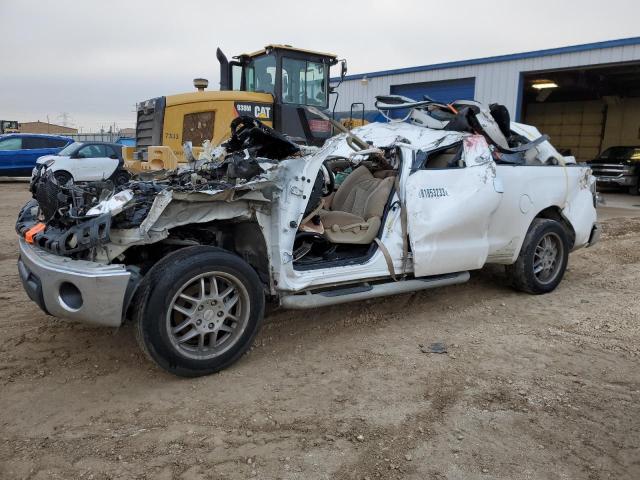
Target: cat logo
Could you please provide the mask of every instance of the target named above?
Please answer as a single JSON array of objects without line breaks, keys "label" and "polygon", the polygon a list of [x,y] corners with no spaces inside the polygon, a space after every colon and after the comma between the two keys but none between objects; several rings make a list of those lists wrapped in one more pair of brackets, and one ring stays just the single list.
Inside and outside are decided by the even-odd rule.
[{"label": "cat logo", "polygon": [[262,106],[256,105],[254,108],[254,115],[256,118],[263,119],[269,119],[271,116],[271,108],[273,107],[266,106]]},{"label": "cat logo", "polygon": [[247,102],[235,102],[235,109],[238,115],[244,115],[251,116],[263,121],[272,121],[272,106],[266,104]]}]

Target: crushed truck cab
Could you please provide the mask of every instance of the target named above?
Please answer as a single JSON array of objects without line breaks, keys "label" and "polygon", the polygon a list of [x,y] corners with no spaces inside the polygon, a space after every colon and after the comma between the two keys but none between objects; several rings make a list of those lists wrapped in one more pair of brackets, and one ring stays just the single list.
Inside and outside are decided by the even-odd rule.
[{"label": "crushed truck cab", "polygon": [[[44,172],[31,200],[20,213],[16,227],[20,237],[19,273],[29,296],[48,314],[108,326],[119,326],[126,318],[135,322],[141,347],[158,365],[178,375],[192,376],[212,373],[232,364],[248,349],[261,324],[266,300],[288,308],[312,308],[466,282],[471,272],[491,263],[504,265],[514,287],[536,295],[553,290],[561,280],[571,251],[593,244],[597,239],[594,179],[589,168],[559,154],[533,127],[510,122],[505,127],[498,112],[467,102],[451,106],[420,102],[409,106],[415,118],[437,118],[440,123],[428,126],[412,122],[373,123],[332,137],[321,148],[298,145],[253,118],[240,117],[232,123],[230,140],[215,148],[208,146],[183,169],[143,174],[120,188],[88,183],[60,185]],[[381,108],[393,109],[399,100],[386,98]]]}]

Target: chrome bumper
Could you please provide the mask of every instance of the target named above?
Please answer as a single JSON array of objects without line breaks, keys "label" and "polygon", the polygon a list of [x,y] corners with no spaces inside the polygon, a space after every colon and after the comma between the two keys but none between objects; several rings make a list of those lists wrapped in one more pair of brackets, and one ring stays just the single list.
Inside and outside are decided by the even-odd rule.
[{"label": "chrome bumper", "polygon": [[97,325],[116,327],[121,325],[125,307],[133,292],[132,274],[122,265],[105,265],[93,262],[72,259],[55,255],[33,246],[20,239],[20,257],[18,261],[18,269],[24,288],[28,295],[42,310],[51,315]]}]

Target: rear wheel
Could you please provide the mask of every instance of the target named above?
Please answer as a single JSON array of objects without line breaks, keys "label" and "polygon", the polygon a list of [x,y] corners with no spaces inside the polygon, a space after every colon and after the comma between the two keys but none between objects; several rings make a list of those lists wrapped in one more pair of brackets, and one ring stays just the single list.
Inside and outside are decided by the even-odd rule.
[{"label": "rear wheel", "polygon": [[225,368],[238,360],[250,346],[262,322],[264,311],[264,294],[257,274],[248,264],[234,254],[212,247],[190,247],[178,251],[166,257],[153,267],[145,278],[142,294],[143,298],[136,312],[137,336],[142,348],[155,363],[171,373],[181,376],[194,377],[213,373]]},{"label": "rear wheel", "polygon": [[551,219],[535,218],[532,223],[526,235],[519,255],[515,263],[507,267],[507,272],[511,279],[512,285],[519,290],[534,294],[548,293],[554,290],[562,279],[568,262],[569,246],[569,240],[565,227],[557,221]]}]

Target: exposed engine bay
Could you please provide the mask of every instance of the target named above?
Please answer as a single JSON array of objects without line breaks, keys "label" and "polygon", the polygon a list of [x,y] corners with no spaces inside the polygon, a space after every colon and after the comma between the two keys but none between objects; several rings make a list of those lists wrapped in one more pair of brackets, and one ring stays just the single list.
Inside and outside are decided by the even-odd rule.
[{"label": "exposed engine bay", "polygon": [[264,189],[268,179],[266,173],[275,166],[281,158],[302,156],[302,148],[252,117],[238,117],[231,125],[231,138],[214,151],[205,151],[200,160],[193,159],[187,167],[171,171],[159,171],[140,174],[136,179],[118,187],[111,182],[85,182],[60,184],[51,172],[44,171],[30,187],[34,198],[24,206],[19,215],[16,227],[17,232],[39,246],[54,253],[79,258],[96,259],[96,248],[111,241],[111,231],[116,229],[123,230],[139,228],[147,217],[159,194],[170,192],[175,195],[205,192],[211,199],[227,201],[241,198],[255,190],[258,184]]}]

